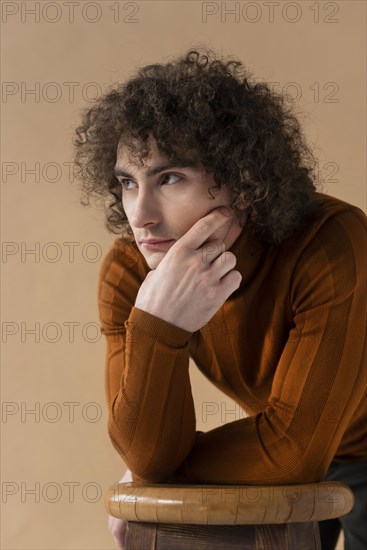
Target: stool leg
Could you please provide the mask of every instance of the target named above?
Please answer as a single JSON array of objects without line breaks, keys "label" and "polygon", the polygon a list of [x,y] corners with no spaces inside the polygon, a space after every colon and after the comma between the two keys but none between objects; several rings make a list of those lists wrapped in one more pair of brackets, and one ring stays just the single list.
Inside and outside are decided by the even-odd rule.
[{"label": "stool leg", "polygon": [[304,523],[291,523],[287,524],[289,547],[290,550],[296,549],[297,550],[322,550],[319,530],[319,526],[318,522],[306,522]]},{"label": "stool leg", "polygon": [[125,550],[184,550],[191,550],[196,547],[202,550],[213,550],[219,547],[229,550],[322,550],[320,539],[318,522],[295,523],[266,525],[215,526],[149,523],[139,522],[128,522],[126,527]]},{"label": "stool leg", "polygon": [[156,542],[157,524],[153,523],[133,522],[127,522],[125,538],[125,550],[155,550],[156,546]]}]

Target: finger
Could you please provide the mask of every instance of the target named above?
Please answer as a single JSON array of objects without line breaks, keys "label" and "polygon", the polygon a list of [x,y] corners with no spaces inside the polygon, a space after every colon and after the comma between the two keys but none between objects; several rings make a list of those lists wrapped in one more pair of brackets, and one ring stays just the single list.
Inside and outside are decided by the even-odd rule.
[{"label": "finger", "polygon": [[[205,216],[199,219],[179,240],[180,244],[192,249],[198,249],[219,227],[223,227],[225,224],[232,225],[232,220],[230,214],[226,216],[221,209],[224,207],[217,207],[211,211]],[[228,208],[224,209],[229,212]]]},{"label": "finger", "polygon": [[240,285],[242,280],[242,276],[240,272],[233,269],[232,269],[225,275],[220,279],[220,284],[221,290],[224,289],[229,297],[234,291],[238,289]]},{"label": "finger", "polygon": [[[201,248],[201,259],[203,263],[212,263],[220,256],[225,252],[225,244],[223,239],[215,239],[205,243]],[[225,261],[223,256],[222,262]]]},{"label": "finger", "polygon": [[231,252],[226,251],[212,263],[215,271],[216,276],[219,279],[221,279],[235,268],[237,261],[236,256]]}]

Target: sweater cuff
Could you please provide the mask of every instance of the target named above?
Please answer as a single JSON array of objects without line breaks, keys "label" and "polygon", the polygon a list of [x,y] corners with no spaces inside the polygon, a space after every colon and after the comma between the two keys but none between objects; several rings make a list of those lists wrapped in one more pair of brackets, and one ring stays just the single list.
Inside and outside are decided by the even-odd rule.
[{"label": "sweater cuff", "polygon": [[151,335],[151,336],[160,340],[172,347],[181,347],[186,345],[193,333],[170,323],[137,307],[133,306],[128,319],[124,324],[126,329],[131,329],[132,335],[137,334],[140,330]]}]

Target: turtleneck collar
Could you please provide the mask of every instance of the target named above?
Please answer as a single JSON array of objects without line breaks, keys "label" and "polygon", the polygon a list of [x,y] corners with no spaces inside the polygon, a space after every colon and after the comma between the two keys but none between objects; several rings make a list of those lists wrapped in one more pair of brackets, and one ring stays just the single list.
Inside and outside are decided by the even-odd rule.
[{"label": "turtleneck collar", "polygon": [[259,265],[263,257],[263,255],[267,247],[255,238],[252,233],[249,226],[246,224],[237,238],[228,250],[236,256],[237,262],[234,269],[240,272],[242,276],[242,280],[240,286],[240,288],[245,285],[251,280]]}]

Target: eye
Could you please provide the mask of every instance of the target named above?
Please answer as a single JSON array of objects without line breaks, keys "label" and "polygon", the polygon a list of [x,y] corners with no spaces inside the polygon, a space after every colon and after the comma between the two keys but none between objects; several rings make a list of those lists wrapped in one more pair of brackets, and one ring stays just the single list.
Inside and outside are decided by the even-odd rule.
[{"label": "eye", "polygon": [[[129,182],[130,182],[134,181],[128,178],[121,178],[121,180],[119,180],[124,190],[129,191],[127,190],[131,190],[128,187]],[[162,181],[166,180],[168,178],[172,178],[170,177],[177,178],[178,180],[182,179],[181,177],[175,174],[171,173],[167,173],[162,177]]]},{"label": "eye", "polygon": [[127,187],[127,182],[133,181],[131,180],[126,178],[122,178],[122,179],[118,181],[120,182],[123,189],[128,190]]},{"label": "eye", "polygon": [[167,174],[169,173],[165,174],[163,177],[163,180],[168,177],[169,179],[170,177],[177,178],[179,181],[181,178],[181,177],[175,174]]}]

